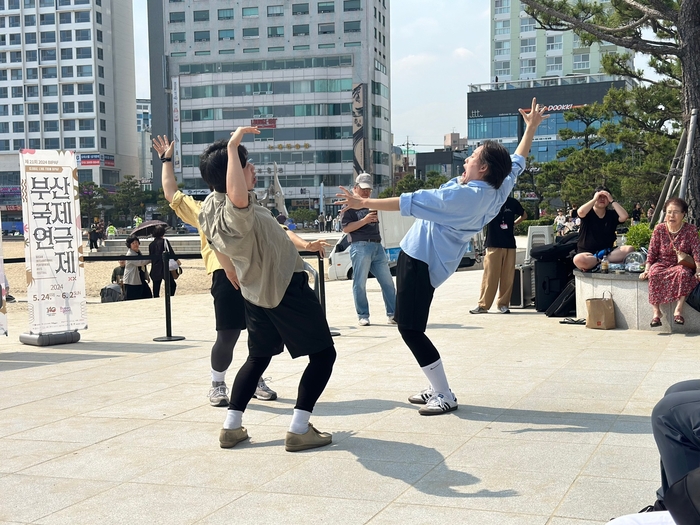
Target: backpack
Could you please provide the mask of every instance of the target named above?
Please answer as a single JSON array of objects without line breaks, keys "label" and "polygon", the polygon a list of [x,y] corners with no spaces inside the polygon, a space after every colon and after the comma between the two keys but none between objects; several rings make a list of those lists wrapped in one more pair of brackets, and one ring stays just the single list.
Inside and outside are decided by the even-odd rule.
[{"label": "backpack", "polygon": [[545,262],[550,262],[562,260],[570,258],[576,249],[579,235],[578,231],[561,237],[559,241],[554,243],[535,247],[530,250],[530,257],[538,261]]},{"label": "backpack", "polygon": [[117,284],[110,284],[101,289],[100,294],[101,299],[101,303],[116,302],[123,300],[121,286]]}]

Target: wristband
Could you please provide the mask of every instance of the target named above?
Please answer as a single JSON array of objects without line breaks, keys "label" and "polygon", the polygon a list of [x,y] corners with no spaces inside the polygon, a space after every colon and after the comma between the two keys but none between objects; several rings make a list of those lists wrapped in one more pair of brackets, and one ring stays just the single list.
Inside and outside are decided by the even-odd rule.
[{"label": "wristband", "polygon": [[172,161],[172,157],[169,157],[161,156],[159,157],[162,162],[170,162]]}]

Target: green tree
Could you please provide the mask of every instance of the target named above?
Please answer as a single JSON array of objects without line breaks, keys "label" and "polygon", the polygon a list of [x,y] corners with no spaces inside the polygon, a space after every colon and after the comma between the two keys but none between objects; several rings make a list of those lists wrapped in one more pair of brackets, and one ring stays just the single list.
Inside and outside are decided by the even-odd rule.
[{"label": "green tree", "polygon": [[[680,91],[680,121],[687,125],[692,109],[700,108],[700,69],[697,58],[700,54],[700,11],[697,0],[617,0],[607,3],[590,0],[579,0],[573,3],[562,0],[522,0],[527,12],[537,20],[542,27],[551,30],[572,30],[580,36],[584,45],[596,41],[606,41],[650,56],[649,67],[666,78],[660,82]],[[692,162],[686,197],[689,205],[689,221],[696,223],[700,218],[700,179],[698,175],[700,159],[700,132],[691,146]],[[623,73],[645,80],[643,72],[632,68],[624,56],[618,57],[605,57],[604,66],[607,72]],[[647,38],[646,30],[653,33],[653,38]]]},{"label": "green tree", "polygon": [[427,178],[424,188],[439,188],[441,185],[446,183],[449,179],[445,176],[441,174],[437,171],[429,171],[427,174]]},{"label": "green tree", "polygon": [[421,179],[414,178],[411,174],[407,174],[398,182],[394,188],[387,188],[378,195],[379,198],[385,198],[399,196],[403,193],[409,193],[425,187],[425,182]]},{"label": "green tree", "polygon": [[292,219],[299,225],[303,225],[305,221],[306,222],[312,224],[313,222],[318,216],[316,211],[311,209],[305,208],[297,208],[290,211],[289,214]]},{"label": "green tree", "polygon": [[106,197],[107,193],[105,189],[98,186],[90,180],[89,182],[80,183],[78,189],[80,200],[80,204],[81,214],[88,217],[88,222],[92,222],[93,218],[99,216],[102,208],[106,203]]},{"label": "green tree", "polygon": [[139,181],[133,175],[126,175],[123,181],[116,184],[117,190],[112,199],[115,213],[126,216],[127,224],[130,224],[134,216],[143,213],[144,204],[146,196]]}]

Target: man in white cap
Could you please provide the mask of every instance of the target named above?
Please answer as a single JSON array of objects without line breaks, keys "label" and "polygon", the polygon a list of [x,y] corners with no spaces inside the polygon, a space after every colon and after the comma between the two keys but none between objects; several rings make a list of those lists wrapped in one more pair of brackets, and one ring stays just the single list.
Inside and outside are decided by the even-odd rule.
[{"label": "man in white cap", "polygon": [[[387,319],[390,324],[395,324],[394,320],[396,293],[384,248],[381,243],[381,236],[379,230],[377,212],[364,208],[356,210],[348,209],[343,213],[341,221],[343,232],[347,234],[350,245],[350,254],[353,271],[353,295],[360,326],[369,326],[369,308],[366,291],[366,283],[370,270],[375,277],[380,286],[385,305]],[[357,176],[353,190],[354,194],[361,198],[369,198],[372,191],[372,176],[366,173],[362,173]]]}]

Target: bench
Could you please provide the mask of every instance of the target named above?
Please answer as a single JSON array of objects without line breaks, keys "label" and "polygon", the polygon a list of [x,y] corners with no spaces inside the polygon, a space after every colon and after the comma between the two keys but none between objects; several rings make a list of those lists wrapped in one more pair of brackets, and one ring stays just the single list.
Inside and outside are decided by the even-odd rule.
[{"label": "bench", "polygon": [[642,281],[637,273],[609,274],[584,272],[574,270],[576,289],[576,312],[578,318],[585,318],[587,314],[586,299],[602,297],[604,291],[611,292],[614,301],[616,322],[617,328],[657,331],[663,333],[700,333],[700,312],[686,305],[683,310],[685,325],[676,325],[673,321],[673,310],[675,302],[661,305],[661,310],[663,315],[661,328],[651,328],[649,324],[653,315],[653,310],[648,301],[648,280]]}]

